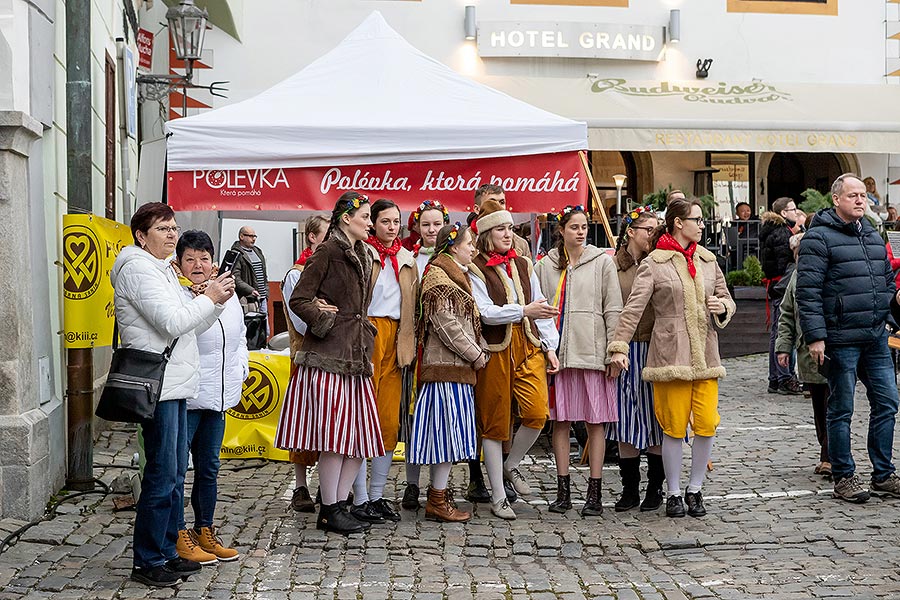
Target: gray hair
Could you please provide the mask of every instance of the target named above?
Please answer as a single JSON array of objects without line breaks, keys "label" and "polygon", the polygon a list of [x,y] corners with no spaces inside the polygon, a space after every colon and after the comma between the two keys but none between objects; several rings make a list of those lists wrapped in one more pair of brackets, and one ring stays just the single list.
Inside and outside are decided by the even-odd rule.
[{"label": "gray hair", "polygon": [[844,181],[849,178],[854,178],[858,180],[862,183],[862,178],[858,175],[852,172],[848,172],[843,174],[836,178],[831,187],[831,192],[832,196],[839,196],[842,194]]}]

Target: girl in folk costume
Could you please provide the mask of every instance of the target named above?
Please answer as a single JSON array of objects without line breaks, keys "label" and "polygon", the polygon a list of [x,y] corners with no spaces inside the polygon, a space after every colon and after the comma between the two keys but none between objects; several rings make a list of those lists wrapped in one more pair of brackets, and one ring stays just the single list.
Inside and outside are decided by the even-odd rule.
[{"label": "girl in folk costume", "polygon": [[319,529],[347,534],[366,530],[370,525],[353,517],[346,508],[346,499],[364,458],[384,454],[372,380],[372,354],[375,330],[365,316],[371,297],[372,257],[365,243],[371,223],[368,199],[359,193],[347,192],[338,200],[332,213],[326,240],[308,259],[303,273],[290,298],[290,309],[309,326],[294,360],[299,371],[285,400],[276,435],[276,446],[283,449],[319,451],[318,472],[322,499],[317,524]]},{"label": "girl in folk costume", "polygon": [[[304,234],[307,245],[293,266],[286,274],[281,284],[282,294],[284,299],[283,308],[286,320],[290,343],[290,353],[293,360],[300,350],[307,326],[302,319],[290,310],[289,301],[307,261],[312,254],[324,240],[329,226],[329,218],[322,215],[313,215],[305,223]],[[288,455],[290,462],[294,464],[295,478],[295,485],[290,505],[293,510],[301,512],[315,512],[315,504],[308,490],[307,467],[315,466],[318,456],[315,452],[292,452]],[[293,380],[297,375],[298,369],[293,367],[288,390],[293,388]]]},{"label": "girl in folk costume", "polygon": [[[485,463],[492,490],[491,510],[495,515],[505,519],[515,519],[516,515],[509,505],[503,485],[504,477],[512,484],[519,495],[528,495],[532,491],[517,467],[538,437],[548,417],[547,372],[555,373],[559,365],[555,350],[560,338],[553,321],[558,309],[546,303],[530,260],[518,257],[513,249],[512,216],[495,200],[486,200],[481,205],[476,225],[478,234],[476,245],[479,253],[469,267],[469,278],[482,321],[482,332],[492,354],[485,368],[478,372],[475,392],[477,426],[482,437]],[[515,398],[522,424],[515,436],[504,464],[501,444],[510,437],[512,399]]]},{"label": "girl in folk costume", "polygon": [[[662,453],[668,491],[666,514],[671,517],[684,517],[687,502],[687,514],[698,518],[706,514],[701,492],[718,422],[718,379],[726,374],[720,362],[716,329],[726,326],[735,312],[735,305],[727,289],[724,277],[713,254],[699,245],[703,230],[702,212],[699,202],[677,199],[669,202],[664,223],[654,233],[654,249],[639,266],[630,295],[622,312],[614,338],[608,347],[611,363],[624,369],[629,367],[628,346],[648,305],[654,314],[654,323],[646,362],[642,372],[643,380],[653,382],[655,413],[663,430]],[[683,439],[690,419],[694,433],[690,481],[683,501],[680,486]]]},{"label": "girl in folk costume", "polygon": [[[418,233],[419,238],[412,248],[417,265],[420,283],[423,276],[425,268],[435,253],[436,241],[439,232],[449,221],[449,212],[438,200],[424,200],[410,216],[410,222]],[[421,507],[419,500],[420,490],[419,486],[421,465],[409,462],[409,454],[407,451],[406,472],[406,485],[401,504],[404,509],[417,510]],[[415,394],[415,369],[408,369],[404,374],[404,383],[403,402],[401,406],[401,424],[405,439],[408,443],[412,417],[412,398]]]},{"label": "girl in folk costume", "polygon": [[475,252],[473,240],[468,228],[458,223],[442,228],[437,238],[437,250],[427,267],[422,283],[421,310],[419,324],[419,337],[423,349],[419,367],[422,385],[417,399],[407,458],[412,464],[431,464],[431,484],[426,505],[426,519],[460,523],[471,518],[470,513],[457,510],[446,491],[452,463],[476,457],[474,390],[476,371],[485,365],[488,357],[481,345],[481,324],[467,272]]},{"label": "girl in folk costume", "polygon": [[[622,493],[615,505],[615,511],[620,512],[640,506],[641,511],[657,510],[664,499],[662,487],[665,479],[661,454],[662,432],[654,412],[652,384],[642,380],[641,375],[646,362],[654,319],[654,310],[644,310],[628,346],[628,359],[632,367],[618,379],[618,424],[607,431],[607,438],[618,442],[620,475],[623,487]],[[623,303],[628,301],[641,261],[651,252],[651,235],[660,224],[651,206],[637,208],[625,215],[623,228],[617,243],[615,258]],[[646,451],[648,480],[644,501],[640,500],[640,451]]]},{"label": "girl in folk costume", "polygon": [[612,338],[622,307],[622,299],[615,266],[611,257],[593,245],[585,245],[589,221],[582,206],[566,206],[559,216],[559,238],[554,248],[536,265],[535,270],[542,290],[555,290],[553,305],[560,307],[556,325],[560,335],[558,353],[560,370],[554,377],[555,405],[550,407],[550,419],[554,421],[552,439],[557,468],[557,500],[550,505],[550,512],[563,513],[571,508],[569,467],[571,422],[584,421],[588,432],[590,474],[584,507],[580,513],[584,516],[598,516],[602,514],[601,481],[604,458],[606,424],[618,421],[616,377],[620,370],[605,366],[607,340]]},{"label": "girl in folk costume", "polygon": [[385,453],[372,459],[372,470],[368,491],[366,487],[366,469],[363,465],[354,484],[354,514],[368,522],[400,521],[400,515],[391,503],[382,497],[399,434],[402,390],[402,369],[409,366],[415,358],[415,309],[418,291],[418,276],[415,260],[411,252],[403,248],[398,237],[400,229],[400,209],[390,200],[380,199],[372,205],[372,218],[374,233],[367,238],[368,249],[373,259],[373,282],[372,301],[368,309],[368,318],[377,331],[372,359],[374,372],[373,380]]}]

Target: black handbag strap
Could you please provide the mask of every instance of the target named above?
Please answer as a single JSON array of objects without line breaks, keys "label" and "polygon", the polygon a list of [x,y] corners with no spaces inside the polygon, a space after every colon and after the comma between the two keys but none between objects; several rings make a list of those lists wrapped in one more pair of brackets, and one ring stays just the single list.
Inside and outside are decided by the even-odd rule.
[{"label": "black handbag strap", "polygon": [[[113,351],[117,350],[119,345],[118,326],[117,319],[118,318],[114,317],[114,327],[112,341],[112,347]],[[175,346],[180,338],[175,338],[171,344],[165,348],[162,354],[165,358],[168,361]]]}]

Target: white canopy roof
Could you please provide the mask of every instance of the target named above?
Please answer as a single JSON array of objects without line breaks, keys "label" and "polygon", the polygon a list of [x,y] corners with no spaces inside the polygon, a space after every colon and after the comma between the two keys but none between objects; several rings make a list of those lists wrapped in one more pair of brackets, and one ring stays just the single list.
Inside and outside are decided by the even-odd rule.
[{"label": "white canopy roof", "polygon": [[466,78],[414,48],[385,22],[380,13],[374,12],[334,49],[295,75],[248,100],[168,123],[168,170],[284,168],[293,167],[372,164],[529,155],[586,149],[587,125],[549,113]]}]

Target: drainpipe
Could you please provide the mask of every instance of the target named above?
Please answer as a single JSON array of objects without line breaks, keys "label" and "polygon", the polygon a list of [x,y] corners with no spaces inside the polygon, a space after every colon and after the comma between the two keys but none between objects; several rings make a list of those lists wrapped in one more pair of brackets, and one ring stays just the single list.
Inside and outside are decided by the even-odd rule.
[{"label": "drainpipe", "polygon": [[[92,196],[91,49],[91,0],[67,0],[66,5],[66,85],[68,214],[92,213],[93,208]],[[93,461],[93,349],[67,349],[67,431],[68,453],[66,485],[68,489],[83,491],[94,488]]]}]

